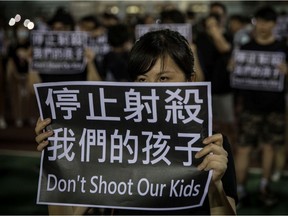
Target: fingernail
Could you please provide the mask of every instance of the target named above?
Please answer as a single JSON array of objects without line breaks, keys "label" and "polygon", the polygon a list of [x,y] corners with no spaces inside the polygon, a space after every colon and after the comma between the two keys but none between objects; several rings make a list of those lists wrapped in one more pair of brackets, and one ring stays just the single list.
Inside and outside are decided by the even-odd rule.
[{"label": "fingernail", "polygon": [[195,155],[196,160],[197,159],[199,158],[199,154],[197,152]]}]

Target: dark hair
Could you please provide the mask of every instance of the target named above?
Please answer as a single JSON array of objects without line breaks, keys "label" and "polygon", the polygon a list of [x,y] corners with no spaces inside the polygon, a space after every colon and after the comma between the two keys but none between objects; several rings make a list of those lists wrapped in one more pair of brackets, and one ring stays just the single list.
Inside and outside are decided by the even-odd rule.
[{"label": "dark hair", "polygon": [[185,23],[186,21],[185,15],[180,11],[176,9],[168,9],[170,10],[165,10],[160,13],[160,18],[163,24],[164,23],[170,22],[175,23]]},{"label": "dark hair", "polygon": [[56,11],[52,18],[48,21],[48,23],[50,26],[57,22],[60,22],[64,24],[65,25],[70,26],[68,27],[72,30],[74,30],[75,22],[73,16],[63,7],[58,7]]},{"label": "dark hair", "polygon": [[230,21],[235,20],[235,21],[239,21],[240,23],[247,24],[251,22],[250,18],[247,16],[246,16],[239,14],[232,14],[229,18]]},{"label": "dark hair", "polygon": [[95,28],[97,28],[101,26],[101,24],[97,17],[93,15],[87,15],[83,17],[80,19],[80,22],[92,22],[94,24]]},{"label": "dark hair", "polygon": [[124,43],[129,41],[131,38],[131,36],[130,31],[128,26],[124,24],[115,24],[117,25],[113,25],[109,27],[108,28],[107,38],[109,45],[111,45],[113,47],[120,47],[125,44]]},{"label": "dark hair", "polygon": [[160,30],[149,32],[143,35],[135,44],[132,49],[130,53],[128,65],[128,73],[132,81],[135,81],[138,76],[144,74],[148,71],[155,65],[156,61],[160,58],[164,59],[165,57],[170,56],[180,69],[185,73],[185,77],[189,80],[194,72],[194,57],[191,49],[187,40],[178,32],[167,29],[163,29],[165,30]]},{"label": "dark hair", "polygon": [[119,21],[119,19],[117,15],[107,12],[103,12],[105,13],[102,13],[101,17],[104,19],[112,19],[116,21]]},{"label": "dark hair", "polygon": [[260,8],[259,8],[256,12],[254,16],[257,19],[263,19],[263,20],[276,22],[277,18],[277,13],[272,7],[268,6],[264,6]]},{"label": "dark hair", "polygon": [[210,10],[214,7],[218,7],[222,8],[223,12],[226,14],[227,13],[227,9],[225,5],[223,3],[216,1],[218,2],[212,2],[210,5]]}]

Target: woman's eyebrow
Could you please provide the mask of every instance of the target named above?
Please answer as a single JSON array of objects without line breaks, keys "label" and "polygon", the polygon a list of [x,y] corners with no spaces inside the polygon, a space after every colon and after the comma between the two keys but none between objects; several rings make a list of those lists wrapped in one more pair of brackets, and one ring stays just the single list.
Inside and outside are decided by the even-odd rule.
[{"label": "woman's eyebrow", "polygon": [[161,70],[159,74],[170,73],[172,73],[176,71],[167,70],[163,70],[162,72]]}]

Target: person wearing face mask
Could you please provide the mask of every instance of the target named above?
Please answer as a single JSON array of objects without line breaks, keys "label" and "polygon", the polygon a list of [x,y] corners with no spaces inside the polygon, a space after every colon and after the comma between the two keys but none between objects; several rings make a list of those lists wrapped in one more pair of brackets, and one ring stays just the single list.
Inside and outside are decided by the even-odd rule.
[{"label": "person wearing face mask", "polygon": [[[179,33],[167,29],[147,33],[138,40],[133,47],[129,55],[128,67],[127,71],[131,79],[135,82],[192,82],[196,80],[194,69],[194,56],[187,40]],[[230,146],[226,137],[218,132],[203,140],[203,149],[195,155],[198,158],[205,158],[198,168],[200,170],[214,170],[208,193],[208,195],[205,200],[203,206],[190,209],[175,211],[146,211],[126,209],[110,209],[104,212],[113,215],[146,215],[171,214],[177,215],[190,214],[221,215],[225,214],[232,215],[236,214],[237,193],[236,192],[236,179],[233,158]],[[50,118],[42,120],[39,119],[35,127],[37,147],[38,151],[42,151],[49,143],[47,140],[48,137],[53,136],[53,131],[42,132],[51,121]],[[86,214],[89,208],[83,207],[59,206],[49,206],[49,214]]]},{"label": "person wearing face mask", "polygon": [[[29,30],[22,25],[16,26],[16,39],[15,43],[11,45],[8,52],[7,73],[8,85],[10,97],[12,116],[14,120],[16,127],[22,127],[24,123],[24,120],[30,120],[32,124],[34,124],[32,111],[30,113],[31,108],[29,105],[32,101],[34,97],[31,97],[28,91],[28,78],[29,64],[31,53],[30,41],[29,34]],[[27,110],[23,110],[26,106]]]}]

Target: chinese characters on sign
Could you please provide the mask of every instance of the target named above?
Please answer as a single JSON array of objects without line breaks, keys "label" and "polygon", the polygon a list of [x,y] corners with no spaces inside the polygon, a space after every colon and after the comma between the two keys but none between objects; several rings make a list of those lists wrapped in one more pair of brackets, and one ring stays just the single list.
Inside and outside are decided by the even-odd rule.
[{"label": "chinese characters on sign", "polygon": [[284,74],[279,71],[279,66],[285,62],[285,54],[281,52],[270,52],[239,50],[234,50],[234,57],[235,65],[234,70],[231,74],[231,86],[235,88],[244,89],[256,90],[269,91],[282,91],[284,87]]},{"label": "chinese characters on sign", "polygon": [[164,210],[190,208],[201,206],[206,196],[212,172],[200,172],[195,167],[202,161],[195,158],[195,154],[203,148],[202,140],[211,134],[211,97],[209,83],[159,84],[92,82],[72,82],[60,83],[35,84],[35,89],[40,112],[42,118],[52,117],[51,129],[55,132],[53,136],[49,138],[50,143],[43,153],[40,173],[38,197],[38,203],[43,204],[58,203],[62,204],[98,206]]},{"label": "chinese characters on sign", "polygon": [[81,73],[84,71],[85,63],[84,53],[84,49],[87,45],[88,36],[85,32],[69,31],[33,31],[31,41],[32,39],[32,49],[33,53],[32,60],[32,68],[42,73],[51,74],[72,74]]}]

